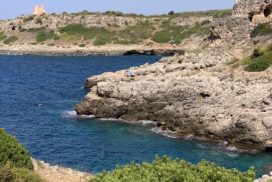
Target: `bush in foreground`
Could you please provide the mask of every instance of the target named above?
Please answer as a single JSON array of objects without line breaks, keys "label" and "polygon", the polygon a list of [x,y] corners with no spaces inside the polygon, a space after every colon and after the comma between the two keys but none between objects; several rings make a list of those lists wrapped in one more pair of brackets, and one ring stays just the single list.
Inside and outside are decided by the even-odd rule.
[{"label": "bush in foreground", "polygon": [[12,163],[8,162],[4,165],[1,165],[0,168],[0,182],[43,182],[43,180],[36,174],[32,171],[24,168],[17,168],[13,167]]},{"label": "bush in foreground", "polygon": [[30,169],[33,169],[33,166],[30,154],[28,152],[24,147],[24,146],[17,142],[16,138],[9,135],[2,129],[0,129],[0,165],[4,165],[8,162],[11,162],[14,166],[14,167]]},{"label": "bush in foreground", "polygon": [[239,171],[235,169],[227,169],[206,161],[202,161],[196,165],[189,163],[179,159],[174,160],[167,157],[163,157],[161,158],[157,158],[151,163],[147,163],[137,164],[133,163],[129,165],[122,167],[117,167],[114,171],[101,173],[95,176],[90,182],[100,182],[104,181],[113,182],[170,182],[214,182],[218,181],[223,182],[252,182],[255,177],[255,172],[251,169],[244,173]]}]

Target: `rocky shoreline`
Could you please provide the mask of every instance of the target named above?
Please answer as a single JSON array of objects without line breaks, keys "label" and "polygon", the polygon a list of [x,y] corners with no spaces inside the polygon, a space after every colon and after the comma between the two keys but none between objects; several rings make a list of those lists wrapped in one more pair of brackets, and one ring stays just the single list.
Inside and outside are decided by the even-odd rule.
[{"label": "rocky shoreline", "polygon": [[92,178],[94,176],[90,174],[89,173],[77,171],[69,168],[66,168],[58,166],[53,166],[49,164],[42,161],[37,161],[39,160],[31,159],[33,160],[34,170],[41,178],[47,182],[65,182],[69,181],[74,182],[86,182]]},{"label": "rocky shoreline", "polygon": [[101,55],[105,56],[126,55],[151,55],[168,56],[172,56],[176,54],[184,54],[184,48],[176,48],[168,46],[164,48],[160,47],[155,47],[135,45],[125,46],[117,45],[95,46],[85,47],[81,48],[77,46],[68,46],[60,47],[44,45],[13,45],[5,46],[1,45],[0,48],[0,55],[33,55],[56,56],[84,56]]},{"label": "rocky shoreline", "polygon": [[[251,54],[253,49],[271,42],[270,38],[257,44],[251,35],[252,30],[260,23],[272,21],[269,17],[265,17],[262,13],[269,3],[242,1],[235,5],[232,17],[214,20],[210,35],[194,50],[188,50],[183,54],[161,59],[159,62],[150,65],[146,64],[139,67],[130,68],[136,77],[125,77],[126,70],[119,71],[114,73],[106,73],[88,78],[84,86],[91,90],[75,108],[77,114],[94,115],[99,118],[119,118],[133,122],[141,120],[154,120],[162,130],[174,132],[176,135],[184,137],[190,136],[207,138],[213,140],[227,141],[229,146],[235,146],[239,148],[268,152],[272,152],[272,111],[271,80],[272,68],[262,72],[247,72],[242,68],[235,69],[227,65],[238,58],[242,59]],[[252,3],[247,9],[243,8],[245,3]],[[247,18],[252,15],[251,19]]]},{"label": "rocky shoreline", "polygon": [[114,73],[107,73],[89,78],[84,85],[92,90],[76,107],[77,114],[94,115],[99,118],[106,117],[120,118],[128,121],[151,120],[157,122],[157,126],[165,130],[169,130],[174,132],[180,136],[187,136],[192,135],[196,137],[202,137],[219,140],[227,141],[230,145],[234,145],[240,148],[254,148],[263,151],[270,151],[272,146],[271,133],[271,111],[272,100],[270,96],[271,85],[270,70],[262,74],[248,73],[240,70],[236,71],[226,69],[225,63],[232,58],[229,53],[214,52],[213,56],[206,50],[203,54],[198,51],[168,58],[164,58],[157,63],[150,65],[144,65],[140,67],[131,68],[135,75],[134,79],[125,76],[125,70]]}]

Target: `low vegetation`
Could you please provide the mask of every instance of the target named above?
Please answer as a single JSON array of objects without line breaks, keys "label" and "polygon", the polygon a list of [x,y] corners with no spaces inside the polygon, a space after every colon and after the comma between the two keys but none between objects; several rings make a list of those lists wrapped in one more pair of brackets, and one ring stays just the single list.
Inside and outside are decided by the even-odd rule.
[{"label": "low vegetation", "polygon": [[0,129],[0,182],[42,182],[42,179],[31,170],[33,170],[33,166],[30,154],[28,152],[23,146],[17,142],[16,138],[13,137],[8,134],[2,129]]},{"label": "low vegetation", "polygon": [[247,58],[244,60],[243,61],[243,65],[245,65],[245,71],[254,72],[258,72],[263,71],[270,67],[270,66],[272,63],[272,48],[271,46],[265,49],[255,49],[251,57]]},{"label": "low vegetation", "polygon": [[254,29],[252,33],[252,37],[254,37],[266,35],[271,35],[272,33],[272,27],[270,23],[268,22],[269,23],[265,23],[257,25]]},{"label": "low vegetation", "polygon": [[171,13],[173,16],[178,17],[188,18],[189,17],[200,17],[211,16],[215,18],[223,18],[229,16],[231,16],[232,12],[232,10],[228,9],[224,10],[214,10],[202,11],[188,12],[176,13],[172,14],[172,12],[171,12],[167,13],[169,14]]},{"label": "low vegetation", "polygon": [[34,20],[35,16],[33,15],[34,16],[29,16],[23,19],[23,22],[28,22]]},{"label": "low vegetation", "polygon": [[0,41],[4,41],[2,40],[6,39],[7,36],[3,33],[5,32],[0,32]]},{"label": "low vegetation", "polygon": [[15,36],[12,36],[10,37],[6,39],[5,39],[3,43],[6,44],[10,44],[18,40],[19,39]]},{"label": "low vegetation", "polygon": [[161,31],[160,31],[156,33],[152,36],[152,40],[158,43],[165,43],[180,44],[183,39],[189,38],[193,35],[200,36],[208,35],[211,27],[210,26],[210,22],[204,21],[201,23],[197,23],[193,26],[192,27],[184,26],[175,26],[171,25],[171,19],[162,22],[161,28]]},{"label": "low vegetation", "polygon": [[[171,21],[176,18],[203,17],[225,17],[231,15],[231,10],[218,10],[204,11],[188,12],[178,13],[171,10],[168,14],[160,15],[145,16],[141,14],[136,14],[130,13],[128,14],[116,11],[107,11],[102,13],[96,12],[89,12],[85,10],[81,12],[69,14],[65,12],[59,15],[54,14],[39,16],[27,16],[22,18],[17,26],[19,31],[16,35],[21,41],[28,43],[36,41],[38,43],[42,43],[48,40],[54,40],[56,45],[61,45],[65,43],[70,44],[76,43],[80,44],[83,43],[87,45],[92,44],[96,46],[100,46],[108,44],[120,44],[124,45],[135,44],[140,44],[151,45],[155,42],[159,43],[180,44],[183,40],[192,36],[206,36],[209,32],[211,23],[207,20],[191,26],[178,26]],[[80,19],[82,22],[90,16],[96,17],[103,16],[109,16],[115,19],[120,16],[126,18],[128,17],[135,18],[135,22],[128,19],[121,23],[120,21],[107,22],[107,25],[102,24],[101,26],[93,27],[89,27],[85,24],[69,24],[55,30],[49,29],[55,26],[50,26],[51,19],[50,16],[55,16],[52,18],[58,18],[69,23],[69,19]],[[17,40],[15,37],[8,38],[0,33],[0,42],[5,40],[5,44],[9,44]],[[35,39],[28,40],[26,37],[31,37],[31,33]],[[58,28],[58,23],[54,22]],[[27,27],[33,27],[28,29]]]},{"label": "low vegetation", "polygon": [[27,151],[24,147],[23,145],[19,144],[15,138],[9,135],[2,129],[0,129],[0,164],[4,164],[9,161],[16,167],[22,168],[33,169],[33,167],[30,154]]},{"label": "low vegetation", "polygon": [[18,168],[13,166],[12,163],[9,162],[3,165],[0,165],[0,182],[43,182],[43,181],[40,176],[39,176],[32,171],[24,168]]},{"label": "low vegetation", "polygon": [[50,32],[44,31],[39,32],[36,36],[36,41],[39,42],[43,42],[50,39],[54,39],[55,35],[53,31],[48,31]]},{"label": "low vegetation", "polygon": [[226,182],[252,182],[255,178],[255,173],[253,169],[251,169],[244,173],[239,171],[235,169],[228,169],[221,167],[209,162],[202,161],[196,165],[189,163],[179,159],[174,160],[167,157],[160,158],[156,158],[152,163],[147,163],[137,164],[133,163],[129,165],[122,167],[117,167],[114,171],[108,172],[104,172],[96,175],[90,182],[114,181],[115,182],[124,182],[128,181],[133,182],[169,182],[171,181],[176,182],[180,181],[193,182],[213,182],[217,181]]}]

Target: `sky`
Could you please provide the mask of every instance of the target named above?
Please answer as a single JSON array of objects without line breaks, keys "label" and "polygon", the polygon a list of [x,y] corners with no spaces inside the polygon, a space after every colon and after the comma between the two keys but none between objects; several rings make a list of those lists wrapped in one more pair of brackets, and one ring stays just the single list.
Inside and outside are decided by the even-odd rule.
[{"label": "sky", "polygon": [[193,11],[215,9],[226,9],[232,8],[235,0],[3,0],[0,7],[0,19],[5,19],[14,18],[21,15],[27,15],[33,12],[34,5],[39,5],[43,4],[45,8],[48,13],[77,12],[85,10],[92,11],[101,11],[101,12],[109,10],[117,11],[121,11],[127,13],[133,13],[149,15],[154,14],[160,14],[167,13],[172,10],[176,12]]}]

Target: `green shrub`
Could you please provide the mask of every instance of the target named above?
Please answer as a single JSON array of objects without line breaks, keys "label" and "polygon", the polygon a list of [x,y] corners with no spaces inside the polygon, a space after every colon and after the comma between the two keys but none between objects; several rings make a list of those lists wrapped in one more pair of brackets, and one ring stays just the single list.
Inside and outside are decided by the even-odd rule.
[{"label": "green shrub", "polygon": [[202,27],[203,25],[207,25],[211,23],[211,21],[209,20],[205,20],[201,22]]},{"label": "green shrub", "polygon": [[3,165],[10,161],[14,166],[15,167],[22,168],[33,169],[33,166],[30,154],[28,152],[24,147],[24,146],[19,143],[18,142],[15,137],[13,137],[9,135],[2,129],[0,129],[0,165]]},{"label": "green shrub", "polygon": [[50,31],[50,32],[41,31],[43,32],[38,33],[36,36],[36,41],[39,42],[43,42],[50,39],[54,39],[54,32]]},{"label": "green shrub", "polygon": [[10,162],[7,162],[7,163],[3,165],[4,164],[0,165],[0,182],[10,182],[14,181],[15,177],[15,175],[12,169],[12,166]]},{"label": "green shrub", "polygon": [[45,31],[45,27],[41,27],[39,28],[33,28],[26,30],[29,32],[38,32]]},{"label": "green shrub", "polygon": [[86,45],[84,44],[79,44],[79,47],[86,47]]},{"label": "green shrub", "polygon": [[15,182],[43,182],[43,181],[40,176],[36,174],[32,171],[24,168],[14,168],[13,171],[15,175]]},{"label": "green shrub", "polygon": [[170,24],[171,20],[169,19],[164,21],[163,21],[161,25],[161,31],[157,32],[152,36],[152,40],[159,43],[171,43],[180,44],[183,39],[189,38],[193,35],[200,36],[208,35],[210,31],[210,23],[208,24],[204,24],[204,25],[197,23],[193,26],[191,27],[183,26],[184,27],[177,26],[173,26]]},{"label": "green shrub", "polygon": [[270,63],[266,60],[262,59],[258,59],[256,60],[255,60],[250,63],[245,67],[245,71],[254,72],[258,72],[266,70],[268,67],[269,69]]},{"label": "green shrub", "polygon": [[3,33],[5,32],[0,32],[0,41],[1,41],[5,39],[6,39],[7,36]]},{"label": "green shrub", "polygon": [[167,14],[170,16],[176,15],[175,14],[175,12],[173,11],[171,11]]},{"label": "green shrub", "polygon": [[74,36],[78,38],[79,40],[82,35],[84,38],[85,39],[92,39],[101,32],[104,31],[108,31],[103,28],[92,27],[90,28],[84,27],[83,25],[79,24],[70,24],[72,25],[68,25],[60,29],[60,33],[64,33],[70,36]]},{"label": "green shrub", "polygon": [[203,161],[195,165],[192,164],[179,159],[173,160],[167,157],[160,158],[156,158],[152,163],[147,163],[137,164],[133,163],[129,165],[122,167],[117,167],[114,171],[108,172],[104,172],[96,175],[90,182],[102,182],[106,181],[119,182],[177,182],[220,182],[252,182],[255,177],[255,173],[253,169],[251,169],[244,173],[239,171],[235,169],[228,169],[221,167],[209,162]]},{"label": "green shrub", "polygon": [[28,22],[34,20],[34,16],[35,18],[34,14],[33,16],[29,16],[23,19],[23,22]]},{"label": "green shrub", "polygon": [[1,165],[0,168],[0,182],[43,182],[43,180],[36,174],[32,171],[27,169],[21,168],[17,168],[13,167],[12,163],[8,162],[4,165]]},{"label": "green shrub", "polygon": [[262,23],[264,24],[260,24],[255,27],[252,33],[252,37],[262,36],[264,35],[268,35],[272,34],[272,27],[270,23]]},{"label": "green shrub", "polygon": [[252,55],[253,58],[263,56],[265,54],[265,50],[259,48],[255,48]]},{"label": "green shrub", "polygon": [[36,21],[36,23],[42,25],[43,23],[41,18],[37,18]]},{"label": "green shrub", "polygon": [[5,40],[4,39],[4,44],[9,44],[14,42],[18,40],[19,39],[15,36],[11,36],[13,37],[10,37]]},{"label": "green shrub", "polygon": [[172,36],[170,31],[164,30],[156,33],[152,36],[152,40],[158,43],[167,43],[171,41]]},{"label": "green shrub", "polygon": [[121,44],[135,44],[143,41],[144,40],[148,39],[151,37],[154,30],[154,28],[152,24],[148,22],[142,22],[133,26],[129,26],[127,27],[123,30],[118,32],[115,39],[114,43]]}]

